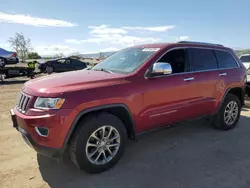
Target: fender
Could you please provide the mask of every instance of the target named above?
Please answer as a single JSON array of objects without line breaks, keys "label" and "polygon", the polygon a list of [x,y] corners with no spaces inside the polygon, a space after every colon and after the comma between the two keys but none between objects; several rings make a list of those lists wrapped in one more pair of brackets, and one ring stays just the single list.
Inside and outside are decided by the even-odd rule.
[{"label": "fender", "polygon": [[135,139],[136,131],[136,126],[131,113],[128,107],[124,104],[119,104],[120,103],[116,104],[111,104],[103,105],[95,107],[89,108],[79,112],[77,116],[75,118],[68,132],[63,144],[62,148],[65,148],[62,150],[65,150],[70,139],[72,135],[74,130],[75,130],[77,124],[81,117],[88,113],[97,111],[102,110],[108,109],[114,107],[120,107],[124,108],[127,112],[129,116],[129,120],[131,121],[132,125],[132,133],[128,136],[132,139]]},{"label": "fender", "polygon": [[[234,88],[228,88],[224,94],[224,95],[221,101],[220,102],[220,103],[217,108],[216,113],[217,114],[219,110],[220,109],[222,104],[225,99],[225,98],[230,91],[230,90]],[[245,88],[241,87],[241,95],[243,96],[241,96],[243,100],[243,101],[240,102],[243,102],[243,105],[241,107],[245,106],[244,105],[244,101]]]}]

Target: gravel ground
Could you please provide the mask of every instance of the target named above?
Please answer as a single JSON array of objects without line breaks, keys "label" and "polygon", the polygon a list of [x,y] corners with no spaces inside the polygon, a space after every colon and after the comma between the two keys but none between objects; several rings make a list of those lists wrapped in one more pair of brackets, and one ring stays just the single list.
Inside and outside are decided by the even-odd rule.
[{"label": "gravel ground", "polygon": [[177,126],[141,135],[138,142],[130,141],[124,156],[120,162],[112,169],[106,172],[99,174],[91,175],[81,172],[76,169],[69,163],[64,164],[36,154],[33,150],[26,145],[17,131],[11,127],[11,121],[9,115],[9,109],[13,107],[17,93],[20,91],[24,81],[19,79],[15,79],[0,85],[0,187],[26,187],[83,187],[90,188],[94,187],[107,188],[147,188],[162,187],[185,188],[250,188],[250,135],[250,103],[243,109],[239,124],[234,130],[224,132],[216,130],[210,127],[208,123],[204,121],[198,121],[181,124]]}]

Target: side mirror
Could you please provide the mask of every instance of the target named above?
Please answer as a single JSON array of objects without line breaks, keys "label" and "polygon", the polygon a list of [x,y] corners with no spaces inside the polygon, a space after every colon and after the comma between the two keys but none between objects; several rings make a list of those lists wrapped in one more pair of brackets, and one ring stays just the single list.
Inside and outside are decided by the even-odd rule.
[{"label": "side mirror", "polygon": [[164,74],[162,75],[167,75],[172,73],[172,68],[170,64],[169,63],[161,62],[156,62],[158,63],[154,63],[151,74],[156,75],[160,75]]}]

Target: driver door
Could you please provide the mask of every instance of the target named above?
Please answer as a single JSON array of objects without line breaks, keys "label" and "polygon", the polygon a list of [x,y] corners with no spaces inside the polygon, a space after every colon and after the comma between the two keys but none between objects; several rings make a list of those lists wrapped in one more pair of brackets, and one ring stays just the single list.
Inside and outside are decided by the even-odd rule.
[{"label": "driver door", "polygon": [[[145,79],[145,83],[144,102],[144,110],[142,114],[143,122],[145,130],[153,129],[163,125],[167,125],[191,119],[195,117],[198,109],[195,109],[196,91],[196,83],[192,78],[194,73],[189,71],[189,63],[188,54],[186,49],[177,49],[169,52],[162,57],[158,62],[162,62],[169,63],[173,69],[171,74],[163,75],[158,75],[150,77],[147,79]],[[181,63],[175,60],[179,58],[173,56],[180,56],[183,58]]]}]

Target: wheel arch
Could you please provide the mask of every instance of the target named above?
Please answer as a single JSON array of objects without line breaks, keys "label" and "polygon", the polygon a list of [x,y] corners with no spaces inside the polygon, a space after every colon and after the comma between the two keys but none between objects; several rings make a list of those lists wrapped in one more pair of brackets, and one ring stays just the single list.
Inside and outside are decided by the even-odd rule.
[{"label": "wheel arch", "polygon": [[95,114],[103,112],[107,112],[112,114],[116,116],[122,120],[124,124],[127,131],[128,135],[129,138],[134,140],[135,138],[136,132],[135,123],[133,119],[133,117],[130,110],[129,109],[125,104],[108,104],[106,105],[105,105],[89,108],[82,111],[78,113],[78,114],[71,125],[71,126],[68,132],[63,145],[63,148],[66,148],[67,145],[70,141],[73,135],[75,130],[77,129],[78,123],[79,122],[84,118],[86,118],[88,115]]},{"label": "wheel arch", "polygon": [[227,95],[228,93],[229,95],[229,93],[234,95],[238,97],[241,103],[241,107],[245,106],[244,105],[244,103],[245,89],[242,87],[235,87],[231,88],[228,88],[224,94],[224,95],[221,101],[220,102],[218,109],[217,107],[217,112],[218,112],[221,106]]}]

